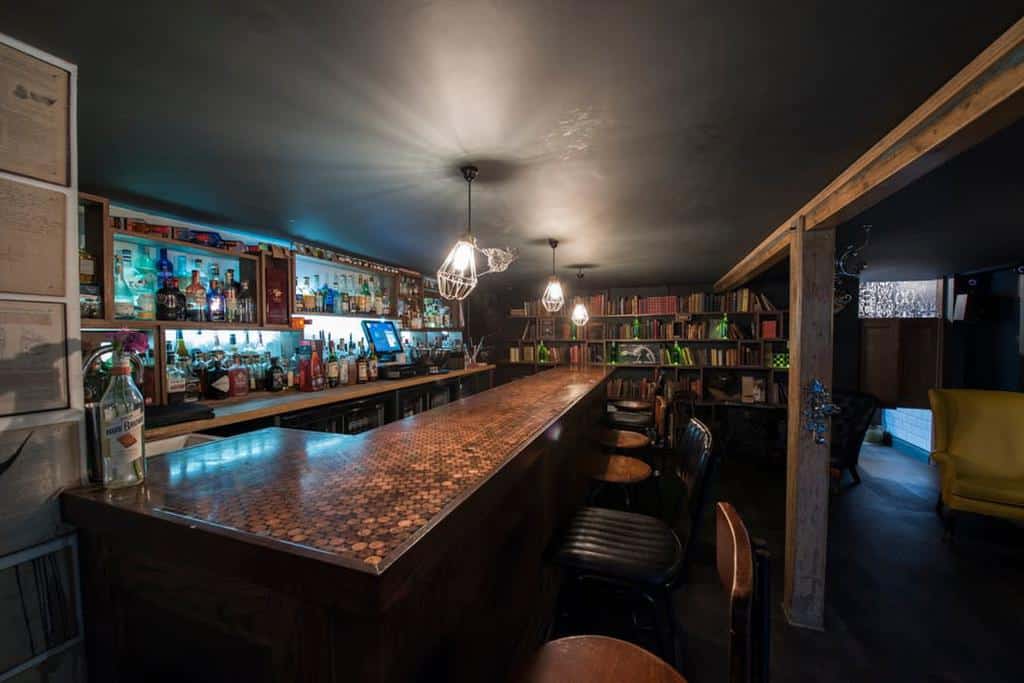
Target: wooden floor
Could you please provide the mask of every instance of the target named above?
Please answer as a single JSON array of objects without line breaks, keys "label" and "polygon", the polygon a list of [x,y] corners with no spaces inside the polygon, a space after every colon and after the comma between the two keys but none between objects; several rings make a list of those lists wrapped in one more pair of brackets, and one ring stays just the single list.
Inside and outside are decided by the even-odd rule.
[{"label": "wooden floor", "polygon": [[[942,542],[942,527],[933,510],[938,490],[936,469],[892,449],[866,446],[861,457],[862,485],[851,487],[847,478],[842,494],[832,498],[825,633],[789,628],[782,619],[781,608],[785,498],[783,488],[785,473],[782,467],[734,460],[721,463],[713,484],[689,582],[676,596],[677,611],[684,628],[682,672],[690,683],[716,683],[727,679],[725,598],[714,572],[711,504],[717,499],[733,501],[753,534],[767,540],[774,557],[773,683],[805,681],[913,681],[942,683],[1020,681],[1022,668],[1017,644],[1024,632],[1020,616],[1024,611],[1024,527],[982,517],[963,518],[954,545]],[[614,618],[609,616],[606,624],[582,624],[583,629],[611,629]]]}]

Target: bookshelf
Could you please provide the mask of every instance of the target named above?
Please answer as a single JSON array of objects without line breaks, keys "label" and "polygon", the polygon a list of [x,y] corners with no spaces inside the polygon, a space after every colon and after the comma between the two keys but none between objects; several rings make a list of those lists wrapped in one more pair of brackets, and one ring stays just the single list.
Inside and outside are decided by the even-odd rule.
[{"label": "bookshelf", "polygon": [[[722,294],[695,293],[683,296],[631,297],[610,297],[606,291],[583,298],[592,312],[589,323],[572,334],[562,334],[563,329],[573,329],[567,316],[546,314],[538,310],[537,302],[525,302],[522,308],[510,310],[506,321],[520,321],[518,336],[507,336],[506,365],[543,367],[569,363],[574,346],[584,365],[602,365],[623,370],[623,377],[637,381],[662,373],[692,393],[694,406],[735,405],[784,408],[788,391],[788,341],[789,311],[776,308],[764,294],[745,289]],[[541,341],[556,353],[557,363],[537,363],[537,350]]]}]

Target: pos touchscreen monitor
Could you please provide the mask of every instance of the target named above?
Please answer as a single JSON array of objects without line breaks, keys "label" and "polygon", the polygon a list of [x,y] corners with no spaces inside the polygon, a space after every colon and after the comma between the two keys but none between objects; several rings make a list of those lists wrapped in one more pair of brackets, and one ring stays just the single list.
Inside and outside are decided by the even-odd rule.
[{"label": "pos touchscreen monitor", "polygon": [[398,332],[393,321],[371,320],[365,320],[361,323],[366,337],[373,345],[378,354],[393,354],[402,352],[403,348]]}]

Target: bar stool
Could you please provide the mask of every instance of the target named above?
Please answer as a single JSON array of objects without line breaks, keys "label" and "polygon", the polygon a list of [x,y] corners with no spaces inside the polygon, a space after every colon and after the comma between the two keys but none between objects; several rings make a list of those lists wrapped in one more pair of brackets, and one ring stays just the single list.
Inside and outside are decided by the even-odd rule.
[{"label": "bar stool", "polygon": [[644,461],[635,457],[614,453],[620,450],[626,451],[644,448],[650,444],[650,438],[642,433],[610,429],[601,431],[598,442],[613,453],[608,454],[593,455],[583,459],[580,464],[581,471],[599,484],[591,496],[592,499],[604,484],[621,485],[627,510],[632,507],[630,490],[650,478],[653,472],[652,468]]},{"label": "bar stool", "polygon": [[649,652],[628,642],[604,636],[584,635],[563,638],[545,643],[517,681],[524,683],[686,683],[685,679],[668,664]]}]

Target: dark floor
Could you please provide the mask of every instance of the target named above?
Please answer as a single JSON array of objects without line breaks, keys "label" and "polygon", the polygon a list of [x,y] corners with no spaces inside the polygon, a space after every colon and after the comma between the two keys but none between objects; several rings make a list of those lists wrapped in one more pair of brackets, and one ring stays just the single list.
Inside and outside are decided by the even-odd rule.
[{"label": "dark floor", "polygon": [[[942,526],[934,510],[938,487],[936,469],[889,448],[865,446],[861,456],[862,485],[853,486],[845,479],[842,493],[831,498],[826,619],[825,633],[788,627],[781,613],[784,547],[785,473],[783,467],[732,460],[720,463],[709,498],[733,502],[746,522],[752,535],[766,540],[773,555],[773,603],[772,681],[850,681],[951,682],[1024,681],[1024,658],[1017,651],[1024,641],[1024,528],[1000,520],[971,516],[961,518],[953,545],[942,541]],[[708,509],[688,582],[675,595],[684,631],[682,671],[690,683],[726,682],[726,600],[713,568],[713,516]]]}]

